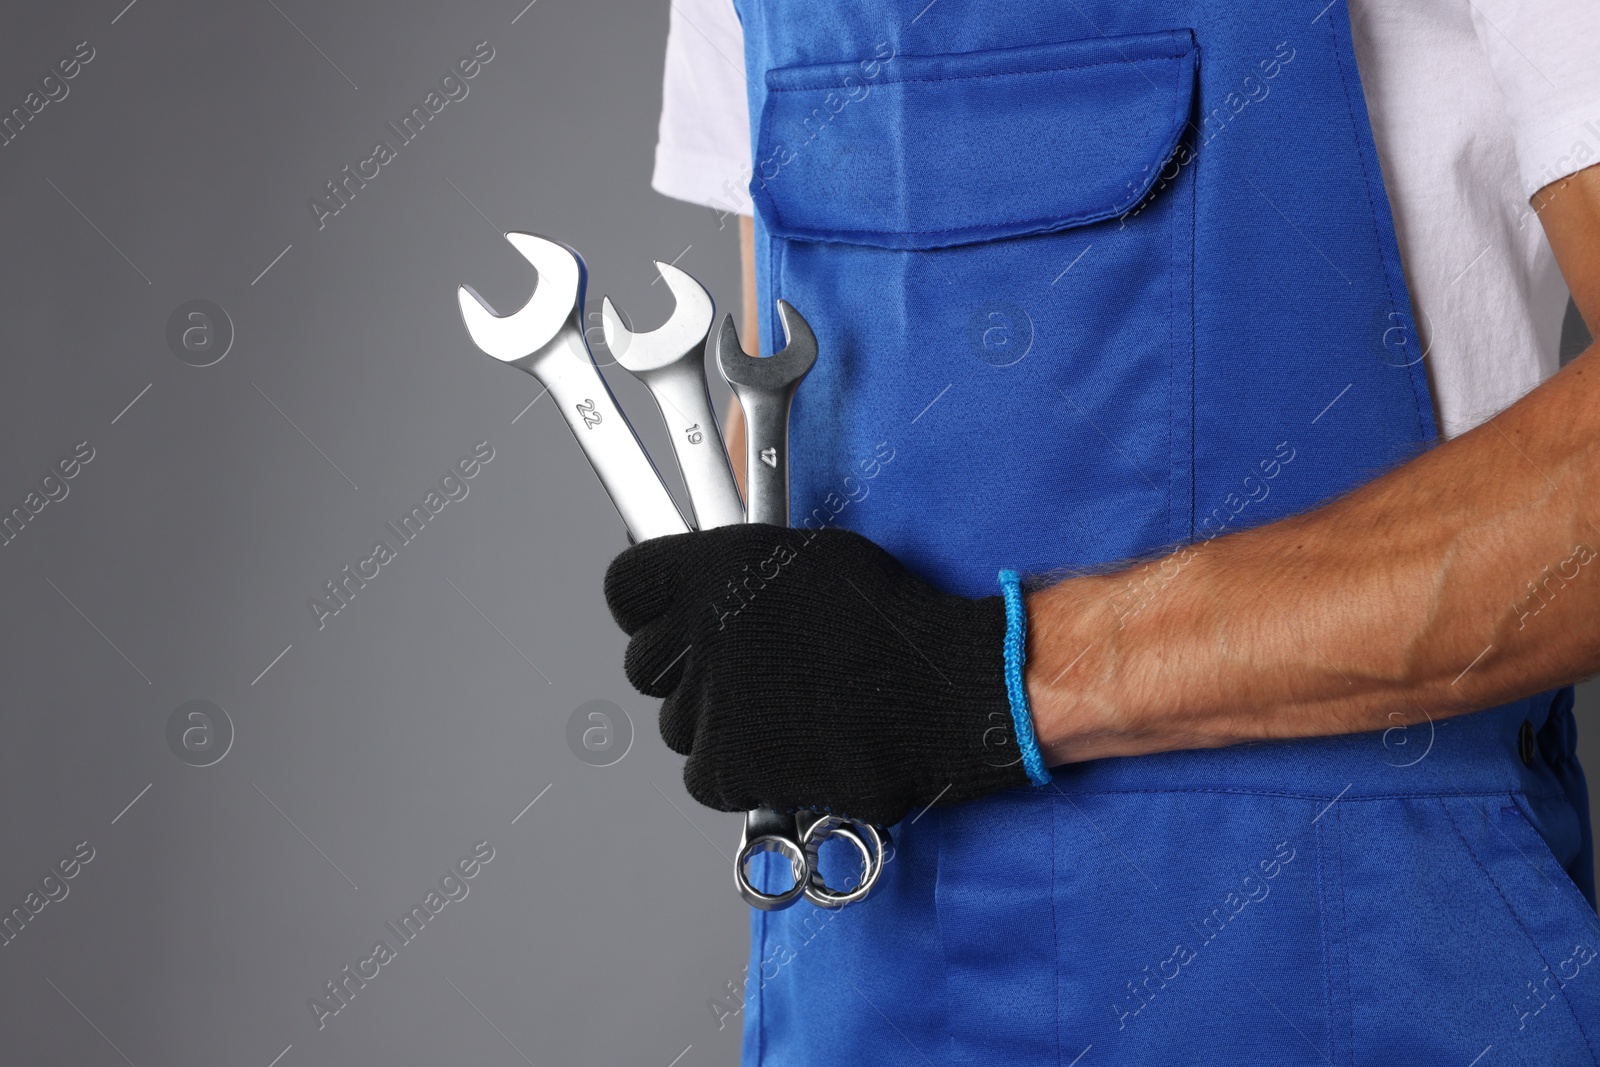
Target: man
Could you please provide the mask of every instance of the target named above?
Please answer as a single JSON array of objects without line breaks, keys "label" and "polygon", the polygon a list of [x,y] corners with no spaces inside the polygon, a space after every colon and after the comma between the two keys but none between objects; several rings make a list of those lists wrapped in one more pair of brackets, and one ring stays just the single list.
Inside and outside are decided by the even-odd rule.
[{"label": "man", "polygon": [[727,211],[748,181],[747,276],[764,314],[782,297],[809,318],[822,351],[793,411],[793,531],[747,526],[646,542],[617,558],[606,580],[635,686],[663,698],[662,729],[697,799],[721,810],[816,808],[893,826],[895,853],[877,896],[842,913],[755,914],[744,1051],[750,1063],[1589,1063],[1600,1049],[1600,948],[1584,781],[1575,759],[1570,682],[1600,669],[1600,364],[1591,350],[1555,374],[1555,342],[1567,287],[1592,330],[1600,312],[1600,9],[1582,0],[1228,4],[1225,0],[806,4],[785,0],[675,2],[656,187]]}]

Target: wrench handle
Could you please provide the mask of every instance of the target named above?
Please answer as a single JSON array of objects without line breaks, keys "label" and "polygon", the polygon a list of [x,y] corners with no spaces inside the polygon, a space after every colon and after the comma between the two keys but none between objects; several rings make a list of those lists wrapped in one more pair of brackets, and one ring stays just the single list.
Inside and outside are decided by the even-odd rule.
[{"label": "wrench handle", "polygon": [[665,487],[658,472],[595,365],[575,315],[527,368],[547,389],[636,542],[671,534],[688,532],[689,527]]},{"label": "wrench handle", "polygon": [[789,523],[788,456],[788,420],[794,392],[794,384],[778,393],[731,384],[746,416],[746,443],[747,521],[787,527]]},{"label": "wrench handle", "polygon": [[745,522],[745,511],[709,397],[702,349],[700,358],[636,375],[645,382],[663,417],[695,514],[697,529],[706,530]]}]

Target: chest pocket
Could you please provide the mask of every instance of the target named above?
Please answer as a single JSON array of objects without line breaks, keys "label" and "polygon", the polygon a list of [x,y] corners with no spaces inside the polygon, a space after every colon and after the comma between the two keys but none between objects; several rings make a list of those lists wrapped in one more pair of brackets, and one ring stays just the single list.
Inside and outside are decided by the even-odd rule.
[{"label": "chest pocket", "polygon": [[[832,514],[954,590],[991,593],[996,566],[1038,568],[1119,560],[1188,536],[1192,483],[1190,398],[1192,391],[1193,168],[1182,144],[1192,109],[1198,54],[1191,32],[1183,30],[945,55],[897,55],[885,44],[867,60],[771,69],[758,128],[751,191],[766,238],[768,294],[800,307],[818,333],[824,352],[796,401],[792,479],[795,522]],[[860,501],[841,490],[860,456],[881,456],[885,440],[896,458]],[[943,406],[919,413],[937,394]]]}]

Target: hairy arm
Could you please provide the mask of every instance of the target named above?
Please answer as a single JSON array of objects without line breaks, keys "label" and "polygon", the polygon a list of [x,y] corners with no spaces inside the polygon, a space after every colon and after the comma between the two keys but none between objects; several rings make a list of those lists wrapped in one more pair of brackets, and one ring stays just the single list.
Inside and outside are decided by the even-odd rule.
[{"label": "hairy arm", "polygon": [[[1582,678],[1600,669],[1600,357],[1593,346],[1558,374],[1492,420],[1324,507],[1277,523],[1187,547],[1159,561],[1113,574],[1070,579],[1031,595],[1027,685],[1041,745],[1049,763],[1377,729],[1487,707]],[[1533,200],[1564,275],[1591,330],[1600,334],[1600,166],[1542,189]]]}]

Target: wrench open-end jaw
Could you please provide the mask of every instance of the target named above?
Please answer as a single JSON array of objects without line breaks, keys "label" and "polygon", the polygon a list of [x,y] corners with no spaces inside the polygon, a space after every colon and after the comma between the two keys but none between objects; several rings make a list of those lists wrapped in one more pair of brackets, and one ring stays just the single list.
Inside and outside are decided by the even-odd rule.
[{"label": "wrench open-end jaw", "polygon": [[605,339],[617,363],[645,383],[661,412],[694,509],[698,528],[709,529],[744,522],[744,509],[711,404],[705,373],[705,345],[714,317],[714,305],[708,292],[689,275],[668,263],[655,262],[676,303],[668,322],[651,332],[635,333],[628,329],[608,296],[602,302],[602,320]]},{"label": "wrench open-end jaw", "polygon": [[702,350],[714,318],[714,303],[709,293],[692,276],[670,264],[656,261],[655,266],[675,301],[674,310],[665,324],[652,331],[635,333],[626,326],[609,296],[602,299],[602,315],[604,335],[615,360],[633,374],[640,375],[663,369],[677,362],[689,353]]},{"label": "wrench open-end jaw", "polygon": [[510,232],[505,237],[538,272],[537,287],[522,309],[502,317],[468,285],[459,286],[458,300],[465,327],[476,345],[489,355],[535,376],[548,390],[635,540],[686,532],[688,527],[595,365],[584,337],[581,323],[586,275],[583,259],[570,247],[532,233]]},{"label": "wrench open-end jaw", "polygon": [[502,316],[470,285],[459,286],[458,299],[465,327],[477,346],[492,357],[533,373],[535,361],[556,338],[569,318],[581,313],[587,273],[582,259],[572,248],[540,236],[519,232],[505,233],[506,239],[537,271],[537,287],[521,309]]}]

